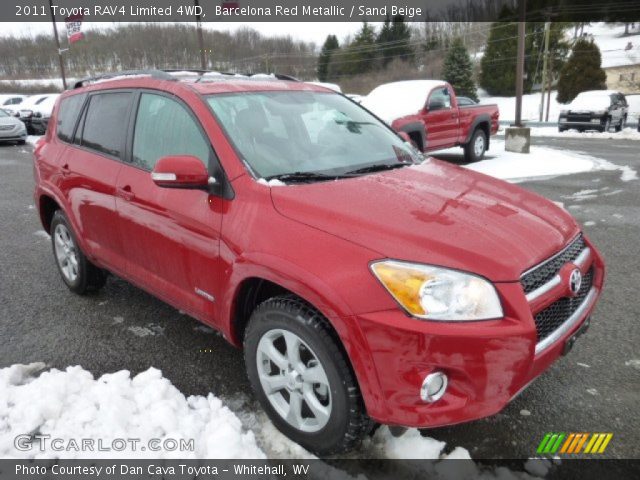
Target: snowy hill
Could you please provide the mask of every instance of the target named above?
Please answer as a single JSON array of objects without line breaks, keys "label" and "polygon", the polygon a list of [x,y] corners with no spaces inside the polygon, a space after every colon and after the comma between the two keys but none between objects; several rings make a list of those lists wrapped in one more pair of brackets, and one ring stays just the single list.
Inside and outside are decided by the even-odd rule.
[{"label": "snowy hill", "polygon": [[634,28],[629,28],[629,35],[624,35],[624,26],[619,24],[601,23],[586,26],[584,30],[584,34],[592,37],[600,49],[602,56],[602,68],[608,68],[635,65],[640,65],[640,24],[636,24]]}]

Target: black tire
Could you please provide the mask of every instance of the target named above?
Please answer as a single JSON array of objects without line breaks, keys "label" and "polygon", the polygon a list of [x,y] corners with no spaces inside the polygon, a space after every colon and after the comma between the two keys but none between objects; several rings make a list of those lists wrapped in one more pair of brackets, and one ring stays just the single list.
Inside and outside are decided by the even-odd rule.
[{"label": "black tire", "polygon": [[615,128],[615,132],[621,132],[623,129],[626,123],[626,117],[622,117],[619,123]]},{"label": "black tire", "polygon": [[[106,281],[107,273],[90,262],[79,247],[74,233],[67,218],[61,210],[57,210],[54,214],[51,223],[50,231],[53,251],[55,261],[62,279],[67,286],[71,291],[80,295],[86,294],[90,291],[97,291],[105,285]],[[63,226],[69,234],[69,236],[74,245],[75,258],[77,259],[77,276],[71,280],[64,272],[57,257],[56,242],[56,235],[58,226]]]},{"label": "black tire", "polygon": [[605,121],[605,125],[603,126],[601,130],[603,133],[607,133],[610,131],[611,125],[611,119],[609,118],[608,117]]},{"label": "black tire", "polygon": [[558,127],[558,131],[561,133],[566,131],[567,129],[563,127]]},{"label": "black tire", "polygon": [[[333,331],[321,313],[295,296],[273,297],[259,305],[251,316],[244,340],[244,350],[246,369],[253,391],[274,425],[284,434],[310,451],[318,455],[329,455],[349,450],[358,446],[362,438],[371,430],[373,423],[367,415],[356,379]],[[262,338],[275,331],[284,331],[293,333],[308,346],[326,373],[329,385],[331,406],[326,425],[316,432],[306,432],[293,426],[273,407],[262,386],[257,365],[259,344]],[[281,388],[283,399],[287,388]]]},{"label": "black tire", "polygon": [[[464,157],[465,161],[470,163],[480,161],[483,157],[487,149],[487,138],[485,133],[482,129],[478,128],[474,132],[470,140],[464,147]],[[480,152],[476,147],[478,142],[482,141],[483,146]]]}]

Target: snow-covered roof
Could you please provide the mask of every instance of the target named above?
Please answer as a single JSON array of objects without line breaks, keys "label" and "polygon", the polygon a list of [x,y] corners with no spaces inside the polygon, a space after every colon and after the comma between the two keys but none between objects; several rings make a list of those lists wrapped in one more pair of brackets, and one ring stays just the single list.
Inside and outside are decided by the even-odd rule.
[{"label": "snow-covered roof", "polygon": [[427,101],[430,92],[435,88],[444,86],[446,82],[439,80],[412,80],[389,83],[381,85],[372,90],[361,103],[365,107],[370,110],[389,124],[394,120],[405,116],[415,114],[423,108]]},{"label": "snow-covered roof", "polygon": [[591,91],[587,91],[579,93],[576,97],[568,106],[569,109],[576,110],[584,110],[605,109],[609,107],[611,102],[610,95],[618,92],[611,90],[595,90]]},{"label": "snow-covered roof", "polygon": [[616,24],[600,22],[589,26],[585,26],[584,32],[587,36],[587,38],[592,37],[594,41],[601,51],[603,68],[609,68],[636,65],[640,65],[640,29],[637,25],[630,31],[631,35],[624,36],[624,26],[620,24]]}]

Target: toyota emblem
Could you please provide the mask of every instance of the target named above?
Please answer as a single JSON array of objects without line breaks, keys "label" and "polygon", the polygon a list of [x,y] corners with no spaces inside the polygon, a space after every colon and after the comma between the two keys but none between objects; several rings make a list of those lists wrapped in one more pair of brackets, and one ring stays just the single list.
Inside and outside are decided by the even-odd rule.
[{"label": "toyota emblem", "polygon": [[582,272],[577,268],[571,272],[569,279],[569,288],[572,294],[575,295],[579,292],[582,282]]}]

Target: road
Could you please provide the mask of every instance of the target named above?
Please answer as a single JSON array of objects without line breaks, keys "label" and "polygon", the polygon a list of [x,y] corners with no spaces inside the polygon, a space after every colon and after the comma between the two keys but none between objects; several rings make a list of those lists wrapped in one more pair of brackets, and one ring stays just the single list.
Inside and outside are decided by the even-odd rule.
[{"label": "road", "polygon": [[[229,401],[234,409],[255,408],[244,372],[242,354],[209,329],[127,283],[112,277],[101,292],[83,298],[70,293],[64,286],[55,267],[48,238],[41,229],[32,200],[31,146],[0,146],[0,338],[0,366],[41,361],[56,369],[79,364],[96,375],[126,369],[135,374],[152,366],[160,369],[185,395],[213,393]],[[571,353],[556,363],[498,416],[464,425],[430,430],[426,434],[447,442],[449,447],[464,446],[476,458],[525,458],[531,456],[546,432],[614,432],[614,437],[605,455],[609,458],[640,458],[640,426],[637,413],[640,388],[640,342],[638,289],[640,285],[640,181],[621,182],[619,171],[599,171],[521,184],[565,205],[585,227],[587,233],[601,249],[608,263],[608,283],[588,333],[579,340]],[[560,148],[574,149],[640,170],[640,142],[541,139],[541,143]],[[582,190],[594,190],[591,195],[574,195]]]}]

